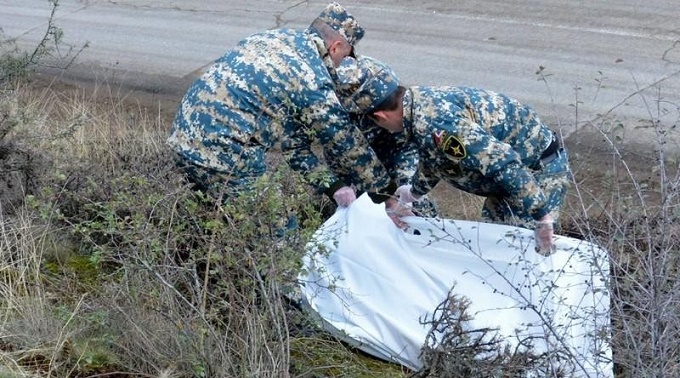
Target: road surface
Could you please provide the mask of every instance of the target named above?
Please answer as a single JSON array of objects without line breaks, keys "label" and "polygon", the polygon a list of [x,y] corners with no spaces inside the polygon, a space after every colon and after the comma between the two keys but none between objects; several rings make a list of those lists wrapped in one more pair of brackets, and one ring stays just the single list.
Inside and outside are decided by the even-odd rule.
[{"label": "road surface", "polygon": [[[652,119],[659,119],[664,127],[670,128],[678,124],[680,101],[680,8],[675,0],[611,0],[589,1],[535,0],[377,0],[369,1],[347,0],[340,3],[358,18],[368,32],[356,50],[391,64],[406,85],[470,85],[503,92],[535,107],[542,116],[566,135],[587,122],[598,123],[606,127],[620,122],[630,129],[629,135],[642,135]],[[75,49],[88,44],[65,75],[99,83],[174,93],[180,98],[185,89],[204,68],[245,36],[266,29],[278,27],[305,28],[326,5],[327,1],[260,0],[59,0],[54,23],[64,31],[63,47],[70,45]],[[51,7],[47,0],[0,0],[0,24],[5,38],[15,38],[20,46],[33,47],[44,34]]]}]

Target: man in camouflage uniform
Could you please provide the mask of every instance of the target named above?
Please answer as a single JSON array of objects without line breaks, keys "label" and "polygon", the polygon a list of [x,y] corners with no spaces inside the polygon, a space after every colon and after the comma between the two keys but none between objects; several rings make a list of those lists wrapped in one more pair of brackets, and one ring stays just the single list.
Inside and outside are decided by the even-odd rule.
[{"label": "man in camouflage uniform", "polygon": [[[348,206],[356,197],[354,190],[337,177],[312,151],[312,141],[320,142],[325,155],[340,167],[362,167],[354,185],[361,190],[392,193],[396,187],[357,128],[352,126],[349,116],[340,103],[334,91],[335,68],[343,58],[354,54],[354,46],[365,34],[356,19],[337,3],[330,3],[306,30],[278,29],[256,34],[246,38],[220,58],[189,89],[181,101],[168,142],[178,154],[182,165],[191,180],[200,188],[221,199],[248,189],[255,179],[266,174],[265,154],[275,148],[280,149],[291,168],[302,173],[308,182],[327,194],[342,206]],[[371,197],[380,201],[380,195]]]},{"label": "man in camouflage uniform", "polygon": [[[371,147],[387,170],[391,178],[399,185],[405,185],[409,183],[411,178],[415,173],[418,165],[418,151],[412,144],[408,144],[404,133],[398,133],[394,134],[379,126],[370,118],[364,116],[359,109],[349,106],[352,121],[358,126]],[[337,70],[338,79],[336,91],[341,99],[351,96],[357,85],[365,79],[362,74],[367,72],[358,68],[369,65],[377,65],[382,64],[369,56],[359,56],[361,57],[343,59]],[[413,204],[413,209],[416,214],[426,217],[437,217],[438,213],[436,205],[432,199],[425,195],[418,201]],[[343,178],[344,182],[350,183],[359,180],[355,176],[356,168],[346,172],[342,167],[335,167],[335,171]],[[330,161],[329,166],[334,167],[334,162]]]},{"label": "man in camouflage uniform", "polygon": [[[542,122],[534,111],[516,100],[495,92],[465,87],[402,87],[390,68],[379,62],[363,66],[365,79],[344,102],[346,107],[360,110],[380,126],[393,133],[402,133],[418,149],[419,165],[410,185],[400,186],[395,193],[401,203],[416,201],[434,187],[442,179],[457,188],[486,198],[482,212],[483,217],[492,221],[535,228],[536,242],[540,252],[549,254],[552,249],[553,224],[558,215],[570,181],[567,153],[560,146],[554,133]],[[397,201],[387,201],[387,209],[398,210]]]}]

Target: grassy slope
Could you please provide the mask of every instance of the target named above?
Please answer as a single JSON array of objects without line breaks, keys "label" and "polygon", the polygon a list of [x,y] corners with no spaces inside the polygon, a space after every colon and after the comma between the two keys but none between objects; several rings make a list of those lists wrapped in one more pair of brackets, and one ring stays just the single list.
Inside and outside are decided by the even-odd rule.
[{"label": "grassy slope", "polygon": [[[120,370],[138,376],[249,376],[281,376],[291,365],[293,376],[405,376],[400,368],[357,355],[322,335],[289,335],[286,330],[293,316],[279,298],[279,288],[253,271],[288,277],[295,269],[296,252],[319,221],[313,210],[292,202],[278,209],[269,200],[278,193],[263,192],[257,207],[248,201],[224,214],[195,196],[173,172],[171,159],[163,143],[180,94],[143,94],[105,88],[86,88],[55,82],[38,82],[2,99],[3,123],[13,127],[5,141],[13,141],[12,148],[31,154],[24,171],[31,196],[26,205],[5,206],[0,237],[0,288],[3,300],[0,310],[0,375],[5,376],[85,376]],[[612,315],[617,321],[614,342],[622,370],[634,375],[676,371],[678,318],[677,261],[678,172],[673,167],[609,141],[612,133],[601,133],[604,125],[594,125],[566,139],[576,180],[562,219],[563,232],[594,239],[611,251],[614,270]],[[444,216],[461,219],[476,219],[482,199],[439,185],[433,194]],[[288,247],[272,243],[266,226],[282,212],[294,207],[306,214],[309,222],[299,238],[291,240]],[[296,182],[284,182],[282,189],[304,204],[321,201],[296,190]],[[254,238],[263,242],[254,248],[245,241]]]}]

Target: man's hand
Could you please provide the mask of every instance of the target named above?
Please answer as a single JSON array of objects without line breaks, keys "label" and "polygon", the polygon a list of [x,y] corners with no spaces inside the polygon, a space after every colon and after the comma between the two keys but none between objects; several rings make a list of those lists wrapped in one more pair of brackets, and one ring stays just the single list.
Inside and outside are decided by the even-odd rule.
[{"label": "man's hand", "polygon": [[554,220],[549,213],[542,218],[536,222],[534,231],[535,235],[536,252],[545,256],[547,256],[554,252],[556,248],[552,241],[553,235],[553,224]]},{"label": "man's hand", "polygon": [[404,222],[399,218],[407,216],[413,216],[414,214],[412,211],[410,206],[407,206],[397,200],[393,198],[390,198],[385,201],[385,208],[388,215],[395,225],[401,229],[405,231],[408,227],[407,223]]},{"label": "man's hand", "polygon": [[333,198],[338,206],[347,207],[356,200],[356,194],[353,188],[348,186],[344,186],[339,189],[333,194]]},{"label": "man's hand", "polygon": [[395,193],[395,195],[400,203],[412,203],[417,201],[422,197],[414,195],[411,191],[411,185],[403,185],[398,187]]}]

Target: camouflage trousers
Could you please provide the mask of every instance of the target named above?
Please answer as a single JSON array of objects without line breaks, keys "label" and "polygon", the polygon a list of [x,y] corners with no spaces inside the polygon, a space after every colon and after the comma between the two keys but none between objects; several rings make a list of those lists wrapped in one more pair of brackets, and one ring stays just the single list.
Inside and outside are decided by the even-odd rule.
[{"label": "camouflage trousers", "polygon": [[[567,151],[562,149],[558,152],[558,156],[548,164],[533,172],[536,180],[546,196],[547,201],[547,205],[554,220],[557,221],[560,209],[563,204],[567,191],[571,184],[571,173],[569,168]],[[496,223],[500,223],[530,228],[534,227],[534,219],[524,208],[521,202],[513,201],[505,197],[498,197],[488,196],[485,201],[482,210],[482,217],[486,220]]]},{"label": "camouflage trousers", "polygon": [[421,199],[417,201],[412,204],[412,209],[415,215],[422,217],[434,218],[439,216],[439,212],[436,204],[433,199],[426,195],[421,198]]},{"label": "camouflage trousers", "polygon": [[176,164],[186,175],[190,182],[194,184],[195,188],[217,199],[226,199],[242,192],[247,192],[251,189],[254,182],[265,175],[266,171],[265,153],[264,148],[258,145],[246,146],[239,142],[235,141],[231,144],[222,144],[222,150],[219,154],[219,165],[212,168],[197,165],[186,160],[180,155],[176,155]]},{"label": "camouflage trousers", "polygon": [[[270,198],[284,198],[281,187],[270,174],[265,171],[264,152],[254,159],[236,162],[236,168],[241,168],[245,165],[250,164],[246,169],[235,170],[231,173],[224,172],[195,165],[185,161],[178,155],[176,164],[194,186],[194,189],[202,192],[222,204],[222,208],[228,213],[233,206],[240,207],[240,211],[260,213],[258,202],[266,201]],[[297,216],[287,209],[281,209],[281,214],[275,217],[273,228],[277,237],[281,237],[286,233],[298,228]]]}]

